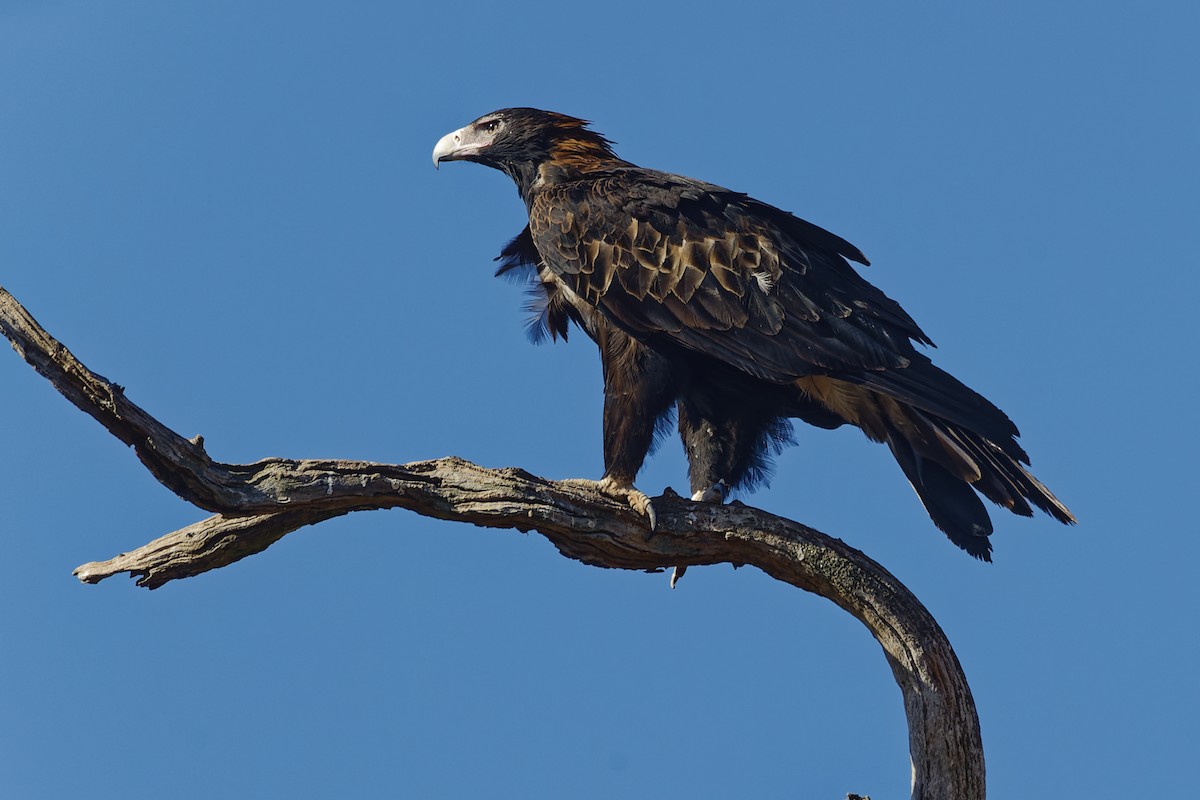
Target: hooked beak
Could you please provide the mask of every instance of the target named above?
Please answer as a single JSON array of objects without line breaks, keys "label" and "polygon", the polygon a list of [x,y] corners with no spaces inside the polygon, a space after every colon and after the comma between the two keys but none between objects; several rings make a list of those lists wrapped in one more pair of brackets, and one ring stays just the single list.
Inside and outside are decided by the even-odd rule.
[{"label": "hooked beak", "polygon": [[484,140],[470,125],[447,134],[440,139],[435,146],[432,156],[435,169],[439,167],[440,161],[448,161],[469,159],[491,143],[491,136]]}]

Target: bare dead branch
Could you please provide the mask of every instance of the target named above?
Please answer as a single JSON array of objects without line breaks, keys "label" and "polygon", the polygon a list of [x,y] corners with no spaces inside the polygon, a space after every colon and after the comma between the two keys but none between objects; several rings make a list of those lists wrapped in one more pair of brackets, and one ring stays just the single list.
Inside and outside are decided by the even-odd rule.
[{"label": "bare dead branch", "polygon": [[94,583],[122,571],[137,576],[139,584],[150,588],[224,566],[263,550],[292,530],[361,509],[405,508],[430,517],[542,533],[567,557],[600,567],[651,570],[723,563],[752,565],[779,580],[830,599],[862,622],[880,643],[904,696],[913,766],[913,797],[925,800],[971,800],[984,798],[984,764],[978,720],[968,685],[951,646],[932,616],[900,582],[863,553],[806,526],[739,504],[724,506],[695,503],[670,494],[654,500],[659,524],[651,537],[640,514],[576,482],[550,482],[514,468],[493,471],[453,457],[398,465],[353,461],[268,459],[247,465],[222,464],[208,457],[201,438],[184,439],[127,399],[120,387],[89,370],[40,327],[15,299],[0,287],[0,329],[17,351],[66,397],[130,446],[155,477],[180,497],[218,514],[107,561],[84,564],[74,572],[83,582]]}]

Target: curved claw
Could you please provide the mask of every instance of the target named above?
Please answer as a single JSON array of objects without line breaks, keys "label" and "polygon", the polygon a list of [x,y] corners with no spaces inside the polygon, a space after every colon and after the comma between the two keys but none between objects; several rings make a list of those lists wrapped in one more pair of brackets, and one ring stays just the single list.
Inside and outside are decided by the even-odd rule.
[{"label": "curved claw", "polygon": [[687,565],[680,565],[675,567],[674,566],[670,580],[670,588],[674,589],[679,581],[685,573],[687,569]]},{"label": "curved claw", "polygon": [[623,484],[610,477],[605,477],[597,483],[598,488],[605,493],[623,499],[633,508],[647,517],[651,534],[655,531],[657,522],[656,513],[650,498],[631,484]]},{"label": "curved claw", "polygon": [[703,502],[721,504],[723,503],[728,492],[728,487],[723,479],[712,486],[705,490],[693,493],[691,500],[698,502]]},{"label": "curved claw", "polygon": [[648,520],[649,530],[648,540],[656,530],[657,520],[655,509],[649,497],[630,484],[623,484],[609,476],[597,481],[582,479],[569,479],[561,482],[565,483],[583,486],[597,490],[606,495],[622,500],[632,508],[645,516]]}]

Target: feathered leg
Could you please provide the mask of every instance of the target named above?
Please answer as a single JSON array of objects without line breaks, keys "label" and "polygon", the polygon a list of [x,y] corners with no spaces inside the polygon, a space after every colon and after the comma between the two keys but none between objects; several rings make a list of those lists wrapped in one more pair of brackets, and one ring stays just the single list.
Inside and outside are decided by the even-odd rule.
[{"label": "feathered leg", "polygon": [[604,475],[599,482],[571,481],[582,484],[588,483],[606,494],[620,498],[648,517],[651,529],[655,528],[656,516],[649,498],[634,486],[634,481],[647,455],[653,447],[675,396],[672,373],[666,359],[615,329],[606,329],[598,336],[605,383],[603,422]]},{"label": "feathered leg", "polygon": [[680,400],[678,411],[679,430],[689,462],[689,475],[693,501],[721,503],[733,488],[752,487],[766,479],[771,471],[770,452],[776,452],[792,439],[789,421],[763,411],[751,410],[739,417],[722,417],[706,411],[703,400],[692,396]]}]

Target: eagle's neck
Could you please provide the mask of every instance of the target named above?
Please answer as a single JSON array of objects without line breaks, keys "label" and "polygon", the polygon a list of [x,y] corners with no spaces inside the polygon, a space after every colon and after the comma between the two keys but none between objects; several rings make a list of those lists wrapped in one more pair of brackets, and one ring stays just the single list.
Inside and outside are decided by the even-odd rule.
[{"label": "eagle's neck", "polygon": [[535,160],[509,162],[504,168],[517,185],[520,194],[527,206],[537,192],[546,188],[583,179],[589,175],[632,165],[616,156],[604,141],[572,138],[555,141],[547,157]]},{"label": "eagle's neck", "polygon": [[506,162],[502,166],[503,171],[510,176],[516,185],[521,197],[528,206],[532,196],[543,183],[540,176],[540,163],[532,160]]}]

